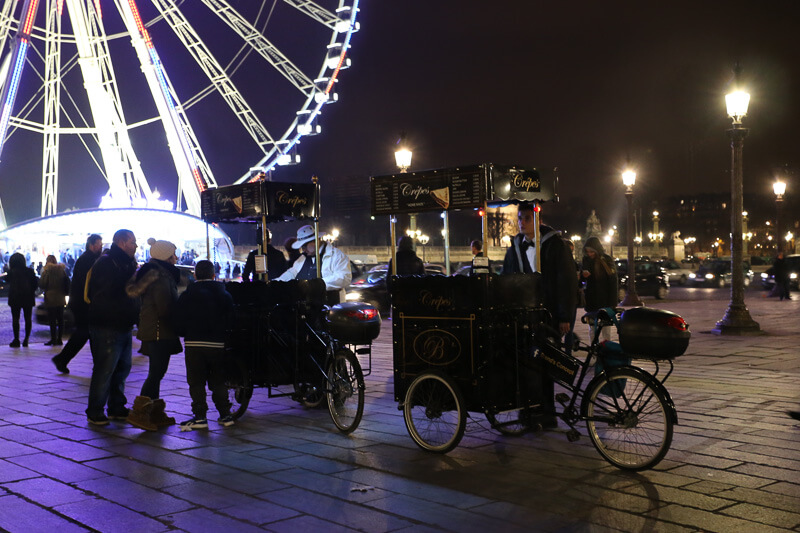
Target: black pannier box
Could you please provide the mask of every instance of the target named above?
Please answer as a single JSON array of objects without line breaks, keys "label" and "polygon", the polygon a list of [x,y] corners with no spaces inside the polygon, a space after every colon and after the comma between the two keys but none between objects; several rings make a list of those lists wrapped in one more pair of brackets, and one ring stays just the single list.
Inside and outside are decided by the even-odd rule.
[{"label": "black pannier box", "polygon": [[618,326],[620,342],[623,352],[647,358],[658,359],[669,359],[682,355],[687,349],[691,335],[688,324],[677,314],[664,310],[636,307],[623,312]]},{"label": "black pannier box", "polygon": [[380,334],[381,319],[380,314],[374,306],[368,304],[352,302],[345,302],[332,306],[327,315],[327,319],[330,334],[336,339],[345,344],[369,344]]}]

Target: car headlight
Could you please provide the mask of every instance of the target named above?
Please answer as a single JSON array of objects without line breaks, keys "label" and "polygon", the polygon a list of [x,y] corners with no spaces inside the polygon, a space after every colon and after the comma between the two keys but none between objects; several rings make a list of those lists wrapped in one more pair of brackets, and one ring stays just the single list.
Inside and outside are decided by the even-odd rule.
[{"label": "car headlight", "polygon": [[359,292],[348,292],[345,297],[346,301],[357,301],[361,300],[361,293]]},{"label": "car headlight", "polygon": [[762,279],[766,279],[768,278],[768,274],[764,272],[763,271],[760,275]]},{"label": "car headlight", "polygon": [[711,280],[715,278],[714,274],[710,273],[708,273],[705,275],[705,279]]},{"label": "car headlight", "polygon": [[790,273],[790,279],[797,279],[797,273]]},{"label": "car headlight", "polygon": [[690,275],[689,273],[689,278],[694,279],[696,278],[696,274],[695,273],[691,273]]}]

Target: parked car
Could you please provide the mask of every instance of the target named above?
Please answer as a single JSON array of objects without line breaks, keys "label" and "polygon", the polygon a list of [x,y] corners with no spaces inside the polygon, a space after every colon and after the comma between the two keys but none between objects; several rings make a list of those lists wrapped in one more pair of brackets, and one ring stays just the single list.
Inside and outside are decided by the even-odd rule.
[{"label": "parked car", "polygon": [[[385,264],[382,268],[373,268],[368,272],[352,280],[351,284],[348,286],[346,294],[346,301],[369,303],[378,309],[382,315],[388,315],[390,307],[390,300],[386,285],[386,281],[387,269]],[[426,274],[431,275],[444,275],[444,268],[440,265],[425,263]]]},{"label": "parked car", "polygon": [[[635,279],[636,293],[640,296],[653,296],[659,299],[663,299],[668,296],[670,287],[669,280],[669,276],[664,269],[659,263],[651,261],[635,261]],[[628,268],[627,260],[617,260],[619,296],[620,301],[624,298],[627,292]]]},{"label": "parked car", "polygon": [[768,256],[751,256],[750,259],[751,269],[753,270],[755,277],[762,277],[759,275],[767,271],[768,271],[774,261],[774,257]]},{"label": "parked car", "polygon": [[695,272],[696,268],[690,263],[682,263],[672,260],[663,260],[658,263],[665,269],[669,277],[670,284],[685,285],[688,283],[690,275]]},{"label": "parked car", "polygon": [[[461,275],[464,276],[469,276],[471,272],[472,267],[472,263],[466,263],[455,270],[452,275],[457,276]],[[501,261],[491,261],[489,265],[490,272],[495,274],[499,274],[502,272],[503,262]]]},{"label": "parked car", "polygon": [[[718,287],[720,288],[730,286],[732,281],[731,266],[731,261],[724,259],[715,259],[703,262],[697,271],[690,276],[689,280],[691,285],[695,286]],[[748,261],[743,261],[744,277],[744,287],[749,286],[753,278],[753,274]]]},{"label": "parked car", "polygon": [[[785,255],[786,266],[789,272],[789,277],[790,289],[800,290],[800,254]],[[765,289],[771,290],[775,285],[774,272],[771,268],[768,271],[760,273],[762,286]]]}]

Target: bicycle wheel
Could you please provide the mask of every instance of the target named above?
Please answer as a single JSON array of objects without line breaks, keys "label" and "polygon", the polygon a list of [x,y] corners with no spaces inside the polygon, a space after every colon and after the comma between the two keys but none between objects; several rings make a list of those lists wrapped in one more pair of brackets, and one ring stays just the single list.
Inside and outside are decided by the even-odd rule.
[{"label": "bicycle wheel", "polygon": [[321,384],[298,383],[300,384],[294,384],[295,394],[293,398],[306,408],[316,408],[320,406],[325,396]]},{"label": "bicycle wheel", "polygon": [[636,471],[652,468],[662,460],[670,446],[673,433],[673,424],[666,398],[660,390],[652,386],[649,381],[654,378],[644,371],[631,368],[621,368],[608,371],[605,378],[595,378],[588,386],[583,400],[582,411],[585,416],[589,435],[596,449],[607,461],[621,469]]},{"label": "bicycle wheel", "polygon": [[335,354],[327,369],[328,384],[325,388],[325,393],[331,418],[339,430],[346,434],[356,429],[360,422],[363,414],[365,388],[362,370],[356,357],[350,350],[340,349]]},{"label": "bicycle wheel", "polygon": [[427,372],[415,378],[407,390],[403,407],[405,424],[410,435],[417,445],[428,451],[439,453],[447,453],[457,446],[464,434],[466,422],[466,411],[463,398],[457,387],[449,377]]},{"label": "bicycle wheel", "polygon": [[253,393],[254,387],[245,368],[241,366],[235,361],[233,361],[230,368],[228,378],[225,382],[225,386],[228,391],[228,398],[231,404],[231,414],[237,421],[246,411]]},{"label": "bicycle wheel", "polygon": [[531,430],[530,413],[527,408],[513,410],[494,413],[487,412],[485,415],[492,428],[507,436],[520,436]]}]

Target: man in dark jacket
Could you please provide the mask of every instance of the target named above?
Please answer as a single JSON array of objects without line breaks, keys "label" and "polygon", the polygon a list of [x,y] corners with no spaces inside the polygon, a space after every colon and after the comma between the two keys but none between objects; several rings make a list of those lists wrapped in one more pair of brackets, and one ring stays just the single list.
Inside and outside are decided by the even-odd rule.
[{"label": "man in dark jacket", "polygon": [[[550,326],[563,337],[570,332],[570,325],[574,319],[576,311],[577,279],[574,260],[570,251],[559,232],[548,226],[540,224],[539,228],[541,249],[539,254],[542,279],[543,303],[552,316]],[[518,211],[518,222],[520,233],[513,238],[504,258],[503,274],[516,273],[531,273],[535,271],[535,231],[533,205],[529,203],[520,203]],[[557,422],[553,414],[553,383],[543,374],[542,381],[544,415],[539,422],[545,427],[557,427]]]},{"label": "man in dark jacket", "polygon": [[[269,280],[274,280],[284,273],[288,267],[287,261],[283,253],[271,245],[271,231],[268,230],[268,243],[266,248],[267,272]],[[255,258],[258,253],[258,249],[253,249],[248,254],[242,274],[242,281],[253,281],[257,275],[255,265]],[[259,231],[258,243],[261,244],[262,238]]]},{"label": "man in dark jacket", "polygon": [[[109,419],[126,420],[129,413],[125,405],[127,401],[124,392],[125,382],[131,370],[132,328],[138,317],[138,302],[127,295],[125,289],[126,283],[135,273],[137,264],[135,258],[137,244],[135,235],[129,230],[121,229],[114,234],[111,247],[108,252],[97,260],[87,275],[89,308],[88,318],[93,367],[88,404],[86,412],[89,423],[95,425],[108,425]],[[108,418],[103,412],[108,403]]]},{"label": "man in dark jacket", "polygon": [[225,340],[233,322],[233,300],[222,283],[214,281],[215,275],[212,263],[204,260],[198,262],[195,268],[196,283],[191,284],[179,298],[176,308],[174,321],[177,332],[184,337],[186,361],[186,372],[192,404],[193,418],[181,423],[181,431],[208,428],[206,415],[208,408],[206,397],[206,382],[212,393],[212,399],[220,415],[219,422],[225,427],[233,425],[234,421],[230,413],[231,406],[225,385]]},{"label": "man in dark jacket", "polygon": [[[411,237],[407,236],[403,236],[398,240],[397,249],[395,256],[397,261],[396,276],[425,275],[425,270],[423,262],[416,254],[413,248],[413,241]],[[391,292],[392,260],[390,259],[388,265],[387,278],[386,276],[387,291]]]},{"label": "man in dark jacket", "polygon": [[89,270],[100,256],[103,244],[101,235],[93,234],[87,238],[85,251],[74,264],[69,296],[69,306],[74,318],[75,328],[69,340],[60,353],[53,357],[52,361],[60,373],[69,374],[68,364],[83,347],[89,339],[88,306],[84,299],[84,295],[86,276]]}]

